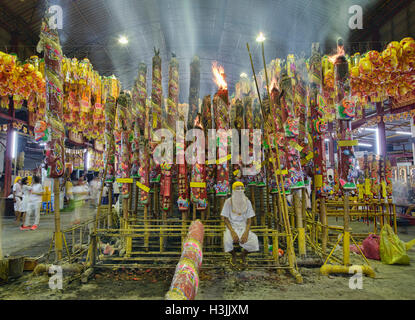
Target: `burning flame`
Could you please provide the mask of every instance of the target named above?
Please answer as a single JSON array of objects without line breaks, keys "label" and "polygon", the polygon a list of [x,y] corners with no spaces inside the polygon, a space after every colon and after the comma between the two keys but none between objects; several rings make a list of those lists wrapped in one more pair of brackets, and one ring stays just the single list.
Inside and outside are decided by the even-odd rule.
[{"label": "burning flame", "polygon": [[270,90],[272,90],[274,88],[279,89],[279,86],[276,78],[274,77],[273,76],[270,86]]},{"label": "burning flame", "polygon": [[224,68],[222,66],[218,66],[216,61],[215,60],[212,64],[212,72],[214,77],[213,80],[219,88],[220,89],[226,90],[227,88],[226,76],[224,72]]},{"label": "burning flame", "polygon": [[336,61],[339,56],[344,56],[345,54],[344,46],[342,45],[338,45],[337,48],[337,53],[333,55],[328,57],[328,60],[333,64],[335,64]]}]

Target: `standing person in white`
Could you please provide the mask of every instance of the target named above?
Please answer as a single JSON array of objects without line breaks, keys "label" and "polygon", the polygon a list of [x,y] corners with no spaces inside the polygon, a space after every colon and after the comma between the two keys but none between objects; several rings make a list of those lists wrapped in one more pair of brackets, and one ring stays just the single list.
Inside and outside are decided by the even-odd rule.
[{"label": "standing person in white", "polygon": [[120,188],[119,183],[115,182],[113,185],[113,190],[114,198],[113,203],[117,204],[120,192]]},{"label": "standing person in white", "polygon": [[[35,230],[39,227],[40,213],[41,205],[42,201],[43,189],[42,185],[40,183],[40,178],[37,176],[33,176],[33,185],[31,189],[30,199],[29,197],[28,211],[26,215],[25,223],[21,228],[21,230]],[[30,227],[30,221],[33,213],[35,217],[34,224]]]},{"label": "standing person in white", "polygon": [[31,185],[32,181],[32,177],[26,177],[22,179],[22,189],[23,195],[21,207],[22,217],[22,222],[25,220],[26,214],[27,213],[30,201]]},{"label": "standing person in white", "polygon": [[23,196],[22,185],[22,178],[18,175],[15,179],[13,187],[14,210],[15,211],[16,221],[17,224],[21,224],[20,223],[22,212],[22,200]]},{"label": "standing person in white", "polygon": [[72,192],[74,200],[74,207],[73,224],[79,224],[81,221],[81,208],[84,206],[85,202],[88,198],[89,190],[87,182],[85,181],[83,177],[82,177],[78,179],[80,180],[74,180],[74,187],[72,188]]},{"label": "standing person in white", "polygon": [[225,201],[221,214],[224,218],[224,221],[226,226],[226,230],[224,234],[224,251],[232,254],[231,264],[235,266],[237,257],[233,245],[238,243],[243,248],[241,256],[242,262],[244,265],[246,262],[246,257],[249,252],[254,252],[259,250],[259,245],[258,238],[254,233],[250,231],[251,220],[255,215],[250,200],[245,196],[244,192],[245,188],[242,182],[236,181],[232,187],[232,197]]},{"label": "standing person in white", "polygon": [[101,186],[101,182],[97,176],[96,175],[92,181],[91,180],[90,186],[91,194],[91,198],[94,202],[95,206],[98,206],[100,191]]}]

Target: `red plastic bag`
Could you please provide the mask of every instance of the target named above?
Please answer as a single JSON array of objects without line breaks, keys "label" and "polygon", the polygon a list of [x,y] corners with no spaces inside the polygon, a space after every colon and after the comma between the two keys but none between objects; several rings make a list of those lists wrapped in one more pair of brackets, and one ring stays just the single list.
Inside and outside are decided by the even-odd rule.
[{"label": "red plastic bag", "polygon": [[370,234],[363,242],[362,244],[363,248],[363,252],[367,259],[380,260],[380,248],[379,250],[380,242],[380,236],[374,234]]},{"label": "red plastic bag", "polygon": [[376,260],[380,260],[380,237],[376,235],[372,234],[370,234],[363,242],[361,246],[357,247],[356,245],[351,245],[350,247],[350,251],[359,254],[361,254],[360,250],[362,251],[366,258]]},{"label": "red plastic bag", "polygon": [[[354,253],[360,254],[360,251],[360,250],[362,251],[363,251],[363,247],[361,246],[357,247],[356,245],[350,245],[350,251]],[[361,250],[358,249],[361,248],[359,249]]]}]

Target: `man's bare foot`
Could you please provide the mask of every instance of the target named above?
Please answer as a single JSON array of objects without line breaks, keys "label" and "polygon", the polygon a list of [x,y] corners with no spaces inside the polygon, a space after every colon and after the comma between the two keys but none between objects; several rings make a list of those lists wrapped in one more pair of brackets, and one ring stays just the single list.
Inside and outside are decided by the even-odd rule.
[{"label": "man's bare foot", "polygon": [[244,265],[246,265],[246,261],[247,251],[243,250],[242,254],[241,255],[241,263]]},{"label": "man's bare foot", "polygon": [[232,252],[232,256],[231,257],[230,262],[233,267],[235,267],[237,262],[237,258],[236,253]]}]

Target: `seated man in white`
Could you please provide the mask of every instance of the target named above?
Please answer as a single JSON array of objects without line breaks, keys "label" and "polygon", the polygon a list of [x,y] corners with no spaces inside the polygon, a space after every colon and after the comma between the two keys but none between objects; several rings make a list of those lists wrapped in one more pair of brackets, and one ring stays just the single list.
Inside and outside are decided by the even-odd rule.
[{"label": "seated man in white", "polygon": [[225,252],[230,252],[232,255],[231,264],[236,265],[236,253],[234,250],[234,244],[238,243],[242,248],[242,252],[241,256],[243,265],[246,263],[246,257],[249,252],[259,251],[258,237],[254,233],[250,231],[251,220],[255,215],[250,200],[245,196],[244,192],[245,188],[243,183],[238,181],[233,184],[232,189],[232,197],[225,201],[221,214],[224,218],[226,229],[224,233],[224,248]]}]

